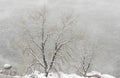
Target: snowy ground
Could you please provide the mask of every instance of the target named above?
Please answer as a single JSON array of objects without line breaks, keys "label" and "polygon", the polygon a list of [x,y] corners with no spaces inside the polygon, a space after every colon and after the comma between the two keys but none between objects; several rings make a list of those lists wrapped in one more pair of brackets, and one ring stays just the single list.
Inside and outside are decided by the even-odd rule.
[{"label": "snowy ground", "polygon": [[[85,77],[74,74],[65,74],[61,72],[57,73],[49,73],[48,77],[47,78],[88,78],[89,77]],[[13,77],[4,75],[0,75],[0,78],[46,78],[45,75],[44,77],[44,73],[40,73],[37,71],[36,71],[33,73],[28,75],[22,76],[15,76]],[[98,75],[101,77],[90,77],[93,78],[116,78],[116,77],[106,74],[102,74],[98,72],[93,71],[87,74],[89,76],[94,75]]]}]

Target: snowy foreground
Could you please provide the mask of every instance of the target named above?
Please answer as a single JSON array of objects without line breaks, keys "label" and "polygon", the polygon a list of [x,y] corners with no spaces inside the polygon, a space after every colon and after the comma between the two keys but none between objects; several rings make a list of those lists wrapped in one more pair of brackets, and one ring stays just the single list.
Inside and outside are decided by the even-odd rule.
[{"label": "snowy foreground", "polygon": [[[61,72],[59,73],[49,73],[48,77],[47,78],[115,78],[117,78],[107,74],[102,74],[98,72],[92,71],[93,72],[86,74],[89,76],[94,75],[98,75],[101,77],[85,77],[74,74],[65,74]],[[22,76],[16,76],[12,77],[10,76],[0,75],[0,78],[46,78],[45,75],[44,77],[44,73],[40,73],[37,71],[36,71],[33,73],[28,75]]]}]

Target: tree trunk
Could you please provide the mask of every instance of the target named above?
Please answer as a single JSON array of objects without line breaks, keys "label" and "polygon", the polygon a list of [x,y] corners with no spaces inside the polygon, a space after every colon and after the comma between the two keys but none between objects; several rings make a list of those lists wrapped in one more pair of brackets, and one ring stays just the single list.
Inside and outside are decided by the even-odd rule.
[{"label": "tree trunk", "polygon": [[46,71],[45,73],[45,77],[47,78],[49,73],[49,72]]}]

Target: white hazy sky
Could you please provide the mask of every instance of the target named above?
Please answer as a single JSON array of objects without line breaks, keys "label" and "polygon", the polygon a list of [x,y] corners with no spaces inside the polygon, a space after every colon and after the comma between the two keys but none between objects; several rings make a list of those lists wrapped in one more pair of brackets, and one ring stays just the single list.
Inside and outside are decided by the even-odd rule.
[{"label": "white hazy sky", "polygon": [[0,19],[4,19],[4,18],[8,17],[13,14],[14,11],[17,10],[21,9],[28,8],[35,6],[42,5],[42,4],[46,4],[48,2],[45,0],[0,0]]},{"label": "white hazy sky", "polygon": [[14,10],[15,10],[23,8],[29,8],[33,6],[40,5],[45,3],[46,4],[50,4],[52,6],[58,6],[71,7],[75,7],[76,9],[87,10],[87,11],[94,10],[98,10],[103,11],[101,12],[108,10],[106,11],[111,12],[111,9],[113,13],[119,13],[120,11],[120,4],[119,6],[120,0],[0,0],[0,17],[2,18],[6,17]]},{"label": "white hazy sky", "polygon": [[113,20],[113,18],[118,21],[120,16],[119,13],[120,15],[120,4],[119,6],[120,0],[0,0],[0,20],[7,18],[8,18],[13,15],[14,15],[15,12],[13,11],[19,11],[20,9],[31,8],[36,6],[40,6],[41,5],[46,4],[53,7],[57,8],[61,7],[64,8],[77,9],[77,11],[81,12],[81,16],[82,14],[83,13],[87,18],[87,14],[88,16],[93,18],[100,17],[106,18],[107,16],[107,18],[111,16],[112,18]]}]

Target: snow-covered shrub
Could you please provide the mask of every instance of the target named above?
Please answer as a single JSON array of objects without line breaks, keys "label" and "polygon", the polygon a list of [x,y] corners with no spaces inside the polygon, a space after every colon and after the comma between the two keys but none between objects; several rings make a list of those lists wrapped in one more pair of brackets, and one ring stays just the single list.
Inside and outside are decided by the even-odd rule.
[{"label": "snow-covered shrub", "polygon": [[9,64],[4,64],[4,69],[7,69],[8,70],[12,68],[13,67]]},{"label": "snow-covered shrub", "polygon": [[9,75],[14,76],[18,73],[17,72],[13,67],[12,65],[8,64],[4,64],[3,68],[0,70],[0,74]]}]

